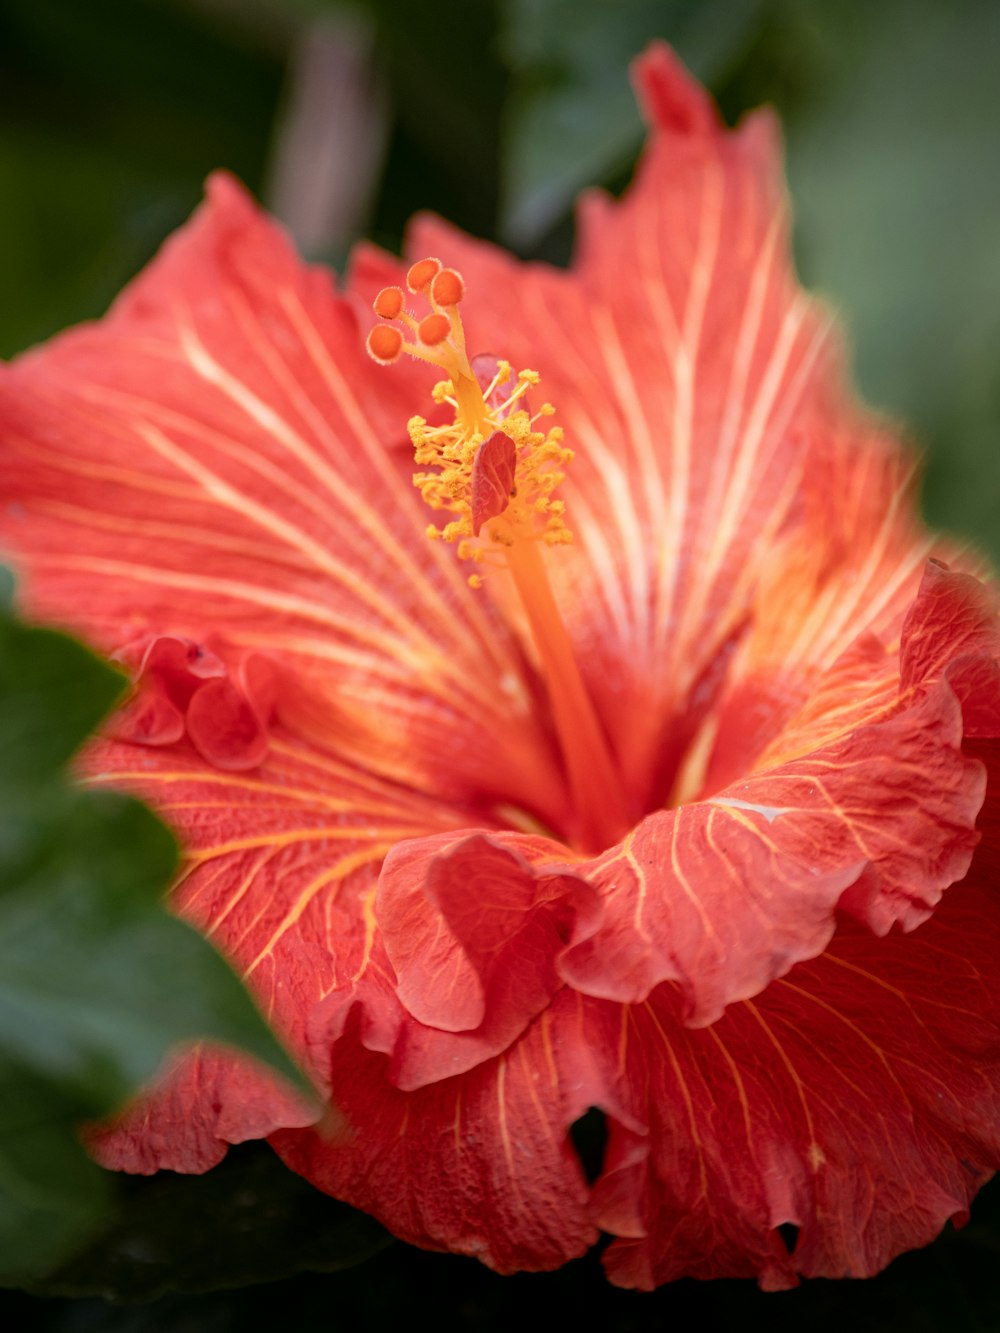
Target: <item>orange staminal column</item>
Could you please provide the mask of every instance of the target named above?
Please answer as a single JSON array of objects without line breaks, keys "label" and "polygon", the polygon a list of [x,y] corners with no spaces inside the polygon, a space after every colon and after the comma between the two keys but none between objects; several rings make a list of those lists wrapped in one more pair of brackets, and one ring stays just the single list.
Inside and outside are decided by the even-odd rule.
[{"label": "orange staminal column", "polygon": [[564,447],[561,429],[536,430],[539,421],[554,414],[548,403],[532,416],[525,408],[525,395],[540,379],[534,371],[515,372],[502,361],[485,394],[469,359],[459,307],[466,290],[461,275],[429,257],[412,265],[407,274],[408,291],[425,299],[431,310],[419,317],[409,310],[401,287],[384,288],[375,299],[374,310],[383,322],[372,329],[366,346],[375,360],[387,365],[403,354],[440,366],[448,378],[434,386],[434,401],[452,406],[454,422],[434,426],[416,416],[408,424],[418,470],[413,481],[430,508],[448,514],[448,522],[428,528],[429,537],[457,543],[458,555],[477,566],[469,581],[476,588],[483,582],[479,569],[499,566],[508,570],[522,605],[547,692],[575,812],[572,840],[584,850],[600,850],[618,841],[632,824],[610,749],[584,682],[547,573],[542,547],[571,543],[562,501],[553,497],[573,453]]},{"label": "orange staminal column", "polygon": [[571,834],[576,845],[590,851],[600,851],[620,840],[633,824],[623,798],[620,780],[602,728],[581,675],[566,626],[560,614],[537,542],[515,542],[507,552],[508,566],[526,614],[548,692],[555,725],[569,781],[576,825]]}]

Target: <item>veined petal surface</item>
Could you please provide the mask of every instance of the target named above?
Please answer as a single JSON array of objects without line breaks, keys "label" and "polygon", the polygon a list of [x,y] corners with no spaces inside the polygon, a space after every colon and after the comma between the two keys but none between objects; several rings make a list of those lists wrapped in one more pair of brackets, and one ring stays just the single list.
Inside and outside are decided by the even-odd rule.
[{"label": "veined petal surface", "polygon": [[[874,937],[860,926],[841,928],[822,957],[794,969],[756,1000],[733,1006],[715,1026],[696,1031],[680,1023],[679,996],[665,986],[642,1006],[621,1008],[584,1001],[573,1020],[592,1061],[601,1063],[593,1101],[608,1108],[612,1128],[604,1176],[594,1191],[594,1219],[620,1238],[604,1257],[611,1278],[622,1285],[649,1288],[676,1277],[755,1276],[770,1289],[794,1284],[798,1276],[859,1277],[875,1273],[902,1250],[929,1243],[949,1218],[963,1224],[970,1200],[994,1169],[1000,1152],[996,1099],[1000,1068],[1000,1025],[996,889],[974,876],[946,898],[932,919],[909,936]],[[799,1231],[790,1255],[775,1228],[788,1224]],[[617,1120],[623,1106],[633,1124]]]},{"label": "veined petal surface", "polygon": [[775,759],[702,800],[646,817],[623,842],[583,870],[606,895],[602,925],[560,963],[565,980],[590,995],[639,1002],[661,981],[676,981],[685,1000],[685,1020],[698,1026],[716,1021],[727,1003],[755,995],[795,962],[820,954],[836,928],[835,908],[846,909],[883,935],[896,923],[909,930],[924,921],[946,890],[966,873],[979,837],[975,826],[988,787],[984,764],[962,750],[969,719],[987,729],[993,716],[981,706],[980,673],[995,672],[999,647],[996,602],[976,580],[930,565],[906,620],[901,644],[891,659],[880,647],[874,661],[866,646],[848,655],[845,674],[858,687],[843,707],[845,677],[835,669],[836,690],[814,696],[814,707],[791,719],[771,744]]},{"label": "veined petal surface", "polygon": [[[883,633],[896,625],[915,591],[930,544],[913,517],[913,464],[887,432],[854,404],[844,384],[839,343],[827,314],[799,289],[789,262],[788,218],[775,125],[768,112],[755,113],[733,134],[724,128],[708,98],[665,47],[653,47],[637,65],[637,83],[652,133],[635,182],[620,202],[593,193],[582,202],[577,260],[568,272],[518,262],[432,218],[418,219],[410,242],[413,254],[445,254],[463,273],[471,293],[466,320],[469,346],[538,370],[575,457],[562,490],[575,545],[552,553],[549,564],[587,683],[610,735],[635,815],[697,795],[717,746],[745,765],[863,630]],[[399,275],[372,250],[364,250],[353,268],[353,286],[366,295]],[[491,594],[503,601],[503,582],[496,580]]]},{"label": "veined petal surface", "polygon": [[271,1140],[285,1161],[324,1189],[383,1218],[396,1234],[420,1246],[473,1255],[501,1272],[554,1268],[586,1251],[599,1237],[589,1214],[587,1185],[564,1128],[576,1116],[572,1090],[566,1089],[557,1063],[561,1053],[553,1046],[545,1014],[513,1048],[464,1075],[406,1093],[396,1090],[386,1079],[387,1057],[369,1050],[359,1038],[360,1017],[355,1015],[329,1050],[332,1074],[341,1090],[337,1103],[346,1120],[338,1133],[280,1131]]},{"label": "veined petal surface", "polygon": [[[310,1064],[307,1030],[310,1015],[325,997],[365,970],[376,939],[374,904],[381,861],[398,842],[469,821],[420,795],[352,768],[300,737],[271,724],[266,760],[250,772],[221,771],[209,765],[189,741],[162,748],[99,740],[84,757],[89,782],[128,789],[154,806],[179,834],[185,851],[185,870],[172,898],[175,908],[219,947],[248,983],[265,1016],[302,1061],[320,1089],[328,1092],[326,1059]],[[163,1168],[198,1173],[216,1163],[229,1143],[266,1136],[280,1127],[313,1123],[317,1111],[292,1098],[271,1078],[228,1053],[196,1051],[176,1063],[154,1095],[143,1099],[116,1127],[90,1140],[99,1160],[118,1169],[147,1172]]]},{"label": "veined petal surface", "polygon": [[[280,228],[263,217],[233,180],[214,177],[206,204],[124,294],[102,323],[83,327],[14,362],[0,378],[7,512],[2,543],[24,575],[26,608],[81,634],[109,653],[144,633],[189,635],[222,654],[268,653],[305,683],[286,699],[302,728],[337,751],[410,786],[465,800],[480,783],[485,804],[516,785],[547,817],[558,817],[559,795],[545,727],[536,716],[517,649],[467,586],[450,553],[429,546],[416,496],[391,462],[367,412],[371,401],[385,408],[386,382],[364,352],[355,317],[324,271],[302,266]],[[412,411],[413,398],[398,407],[401,421]]]},{"label": "veined petal surface", "polygon": [[[613,1282],[646,1290],[678,1277],[754,1276],[768,1289],[793,1286],[800,1276],[871,1276],[902,1250],[932,1241],[947,1220],[964,1223],[970,1201],[1000,1158],[996,1097],[1000,1079],[1000,919],[997,912],[994,850],[918,931],[879,938],[861,925],[844,924],[821,957],[798,965],[755,999],[735,1004],[711,1027],[690,1028],[679,988],[664,983],[637,1006],[594,999],[565,988],[508,1051],[468,1072],[403,1094],[390,1078],[390,1059],[364,1036],[364,1014],[355,1007],[327,1045],[345,1122],[333,1130],[282,1130],[271,1139],[285,1160],[321,1187],[373,1213],[414,1244],[475,1255],[499,1270],[553,1267],[585,1249],[598,1228],[616,1238],[603,1260]],[[591,1105],[605,1112],[611,1131],[601,1174],[588,1194],[568,1147],[568,1128]],[[796,1231],[791,1253],[777,1229],[787,1225]]]}]

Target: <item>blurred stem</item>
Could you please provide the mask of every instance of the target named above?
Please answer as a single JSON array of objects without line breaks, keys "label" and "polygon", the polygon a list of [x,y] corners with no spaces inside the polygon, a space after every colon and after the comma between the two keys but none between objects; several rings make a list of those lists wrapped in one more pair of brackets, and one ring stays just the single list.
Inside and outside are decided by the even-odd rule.
[{"label": "blurred stem", "polygon": [[288,226],[299,248],[305,255],[340,260],[365,226],[381,171],[387,138],[386,102],[372,69],[373,33],[371,24],[361,14],[331,13],[301,26],[295,38],[289,60],[286,102],[276,125],[266,195],[269,208]]}]

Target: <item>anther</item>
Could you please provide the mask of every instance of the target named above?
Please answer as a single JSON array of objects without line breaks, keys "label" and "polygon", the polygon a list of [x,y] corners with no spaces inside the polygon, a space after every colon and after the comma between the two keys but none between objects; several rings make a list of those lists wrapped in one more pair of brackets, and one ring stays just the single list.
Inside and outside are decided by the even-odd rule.
[{"label": "anther", "polygon": [[459,304],[465,295],[465,284],[460,274],[452,269],[442,269],[434,277],[431,286],[431,295],[434,302],[441,307],[449,307]]},{"label": "anther", "polygon": [[447,317],[441,314],[434,313],[426,316],[420,323],[417,330],[420,341],[427,346],[434,346],[438,345],[447,339],[451,331],[450,323]]},{"label": "anther", "polygon": [[370,356],[378,363],[388,365],[398,360],[403,348],[403,336],[399,329],[389,325],[378,325],[371,330],[367,337],[366,346]]},{"label": "anther", "polygon": [[409,268],[406,281],[410,291],[416,294],[424,291],[442,267],[441,263],[437,258],[429,257],[415,263]]},{"label": "anther", "polygon": [[379,292],[373,303],[373,308],[376,315],[383,319],[394,320],[403,310],[405,298],[402,289],[398,287],[386,287]]}]

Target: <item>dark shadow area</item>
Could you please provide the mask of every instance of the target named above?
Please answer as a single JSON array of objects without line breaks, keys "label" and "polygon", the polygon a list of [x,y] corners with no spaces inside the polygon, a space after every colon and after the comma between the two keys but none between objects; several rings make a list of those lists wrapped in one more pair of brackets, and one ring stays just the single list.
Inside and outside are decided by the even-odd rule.
[{"label": "dark shadow area", "polygon": [[797,1244],[800,1229],[792,1223],[785,1223],[776,1228],[776,1229],[787,1251],[790,1255],[794,1253]]},{"label": "dark shadow area", "polygon": [[305,1273],[277,1282],[238,1290],[168,1295],[146,1305],[118,1304],[101,1300],[42,1300],[14,1292],[0,1293],[0,1328],[33,1333],[242,1333],[260,1328],[322,1329],[330,1333],[380,1333],[412,1322],[415,1299],[437,1329],[508,1333],[513,1323],[529,1319],[537,1326],[597,1328],[603,1333],[639,1333],[695,1327],[699,1333],[796,1333],[842,1333],[846,1325],[854,1333],[980,1333],[1000,1327],[1000,1287],[996,1280],[998,1250],[995,1225],[1000,1218],[1000,1190],[989,1186],[973,1212],[973,1221],[964,1232],[947,1231],[932,1248],[899,1258],[885,1273],[867,1281],[811,1281],[790,1292],[761,1293],[752,1281],[678,1282],[652,1293],[625,1292],[608,1284],[596,1252],[553,1273],[498,1276],[470,1259],[426,1253],[397,1244],[358,1266],[336,1274]]},{"label": "dark shadow area", "polygon": [[570,1139],[580,1161],[588,1183],[592,1184],[601,1175],[608,1138],[608,1130],[605,1114],[596,1107],[590,1107],[586,1113],[570,1126]]}]

